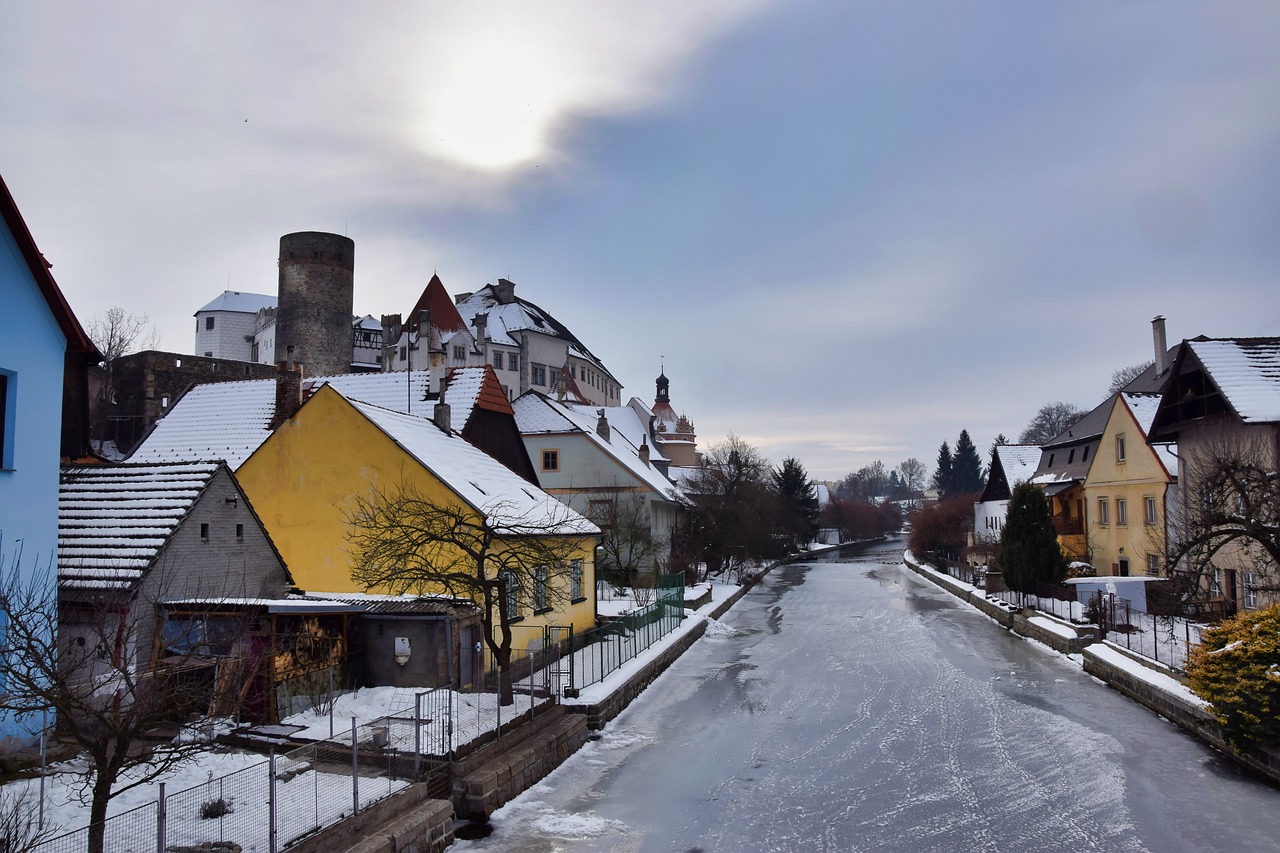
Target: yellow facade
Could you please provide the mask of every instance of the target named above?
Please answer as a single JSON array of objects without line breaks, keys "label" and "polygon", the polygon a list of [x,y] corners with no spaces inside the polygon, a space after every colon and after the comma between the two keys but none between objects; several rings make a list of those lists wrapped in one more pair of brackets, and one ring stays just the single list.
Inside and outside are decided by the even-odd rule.
[{"label": "yellow facade", "polygon": [[[366,590],[352,581],[350,556],[347,550],[348,517],[356,494],[367,495],[374,488],[390,489],[402,484],[443,503],[465,503],[451,489],[332,388],[324,386],[245,461],[235,474],[300,588],[320,592],[390,592],[385,589]],[[573,556],[583,561],[584,598],[539,614],[525,609],[520,625],[572,625],[576,632],[594,627],[594,537],[586,537]]]},{"label": "yellow facade", "polygon": [[1152,448],[1146,444],[1146,435],[1121,395],[1117,395],[1094,460],[1084,483],[1088,544],[1097,575],[1160,576],[1163,567],[1166,492],[1173,479]]}]

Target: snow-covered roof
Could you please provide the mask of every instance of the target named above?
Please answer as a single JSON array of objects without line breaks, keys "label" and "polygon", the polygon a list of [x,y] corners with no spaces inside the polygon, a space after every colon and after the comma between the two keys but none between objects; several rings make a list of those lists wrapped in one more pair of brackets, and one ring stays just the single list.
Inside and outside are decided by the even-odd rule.
[{"label": "snow-covered roof", "polygon": [[356,318],[353,322],[353,327],[363,330],[374,331],[382,331],[382,326],[381,321],[371,315],[365,315],[362,317]]},{"label": "snow-covered roof", "polygon": [[[522,435],[575,433],[584,435],[603,453],[617,462],[637,480],[645,484],[656,493],[666,496],[676,487],[652,462],[664,458],[649,444],[650,463],[646,465],[640,457],[639,448],[642,438],[647,436],[647,424],[642,424],[634,410],[628,407],[597,407],[567,404],[547,397],[539,392],[530,391],[515,400],[513,407]],[[596,432],[601,410],[609,427],[610,439],[606,440]]]},{"label": "snow-covered roof", "polygon": [[473,366],[456,368],[450,372],[442,398],[442,401],[450,406],[451,425],[454,430],[460,432],[468,421],[484,386],[487,366]]},{"label": "snow-covered roof", "polygon": [[595,364],[602,372],[612,376],[603,364],[571,331],[542,308],[517,296],[513,296],[513,301],[504,304],[499,302],[493,285],[487,285],[459,302],[456,307],[459,313],[468,324],[477,313],[488,313],[488,335],[493,342],[513,346],[519,346],[519,332],[525,330],[564,340],[568,346],[571,354]]},{"label": "snow-covered roof", "polygon": [[351,405],[436,477],[475,509],[482,512],[496,529],[564,535],[592,535],[601,532],[594,524],[457,435],[440,430],[432,421],[348,398]]},{"label": "snow-covered roof", "polygon": [[996,452],[1004,471],[1008,486],[1012,488],[1017,485],[1031,479],[1035,472],[1041,457],[1041,448],[1034,445],[1010,445],[997,445]]},{"label": "snow-covered roof", "polygon": [[[1144,393],[1140,394],[1122,393],[1122,398],[1142,431],[1144,440],[1149,432],[1159,407],[1161,399],[1161,394]],[[1151,445],[1153,451],[1168,473],[1172,476],[1178,476],[1178,459],[1175,453],[1176,445],[1160,444]]]},{"label": "snow-covered roof", "polygon": [[126,589],[137,583],[222,465],[216,461],[169,464],[130,464],[63,468],[61,477],[59,507],[58,575],[63,588]]},{"label": "snow-covered roof", "polygon": [[[166,462],[222,458],[234,471],[271,435],[270,423],[275,407],[275,379],[264,379],[197,385],[188,391],[155,426],[152,431],[130,457],[130,462]],[[387,408],[411,412],[414,416],[431,417],[434,404],[423,399],[429,387],[429,374],[425,371],[411,372],[348,374],[303,380],[304,393],[312,392],[323,384],[331,384],[345,396]]]},{"label": "snow-covered roof", "polygon": [[1280,338],[1193,339],[1185,341],[1240,419],[1247,423],[1280,422]]},{"label": "snow-covered roof", "polygon": [[201,308],[197,313],[219,311],[256,314],[261,308],[273,308],[277,306],[277,297],[270,295],[227,290],[218,297]]}]

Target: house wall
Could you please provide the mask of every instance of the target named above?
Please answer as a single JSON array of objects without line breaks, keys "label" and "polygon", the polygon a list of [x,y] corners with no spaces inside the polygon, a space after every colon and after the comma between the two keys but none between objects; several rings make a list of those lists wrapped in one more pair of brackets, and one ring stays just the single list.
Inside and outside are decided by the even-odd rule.
[{"label": "house wall", "polygon": [[0,562],[6,570],[20,554],[19,571],[28,576],[37,571],[50,572],[56,556],[60,445],[66,339],[8,229],[0,224],[0,290],[4,295],[4,310],[0,312],[0,372],[5,378],[3,446],[0,462]]},{"label": "house wall", "polygon": [[[348,516],[355,508],[355,495],[369,496],[373,489],[391,489],[403,483],[441,505],[458,502],[457,496],[334,391],[322,389],[291,419],[285,422],[237,471],[237,477],[253,503],[299,587],[324,592],[366,592],[351,577],[351,562],[347,544]],[[573,625],[578,631],[594,626],[594,598],[588,598],[541,615],[526,611],[525,624]],[[575,555],[584,561],[584,585],[589,593],[594,587],[594,538],[583,543]],[[383,593],[391,591],[383,588],[367,591]]]},{"label": "house wall", "polygon": [[[244,361],[250,361],[251,344],[255,331],[257,313],[226,311],[201,311],[196,314],[195,354],[214,358]],[[210,331],[206,327],[208,318],[214,318],[214,328]]]},{"label": "house wall", "polygon": [[[435,687],[449,683],[450,663],[450,650],[458,646],[460,637],[449,637],[450,627],[446,617],[425,617],[379,616],[367,614],[359,618],[365,672],[370,685],[402,687]],[[410,656],[403,665],[397,662],[395,655],[395,641],[397,637],[407,637],[410,644]]]},{"label": "house wall", "polygon": [[[1244,424],[1234,420],[1218,419],[1209,422],[1184,426],[1177,437],[1180,463],[1178,496],[1169,513],[1176,518],[1188,518],[1186,503],[1198,500],[1203,488],[1197,475],[1216,450],[1224,446],[1255,446],[1270,448],[1273,465],[1280,465],[1280,424]],[[1222,585],[1221,595],[1241,609],[1250,609],[1280,603],[1280,595],[1264,591],[1257,593],[1256,601],[1251,601],[1245,578],[1245,572],[1269,573],[1272,586],[1280,580],[1280,567],[1259,560],[1256,548],[1252,554],[1237,545],[1228,545],[1216,554],[1212,562],[1220,569]],[[1171,525],[1170,535],[1176,537],[1179,533],[1177,521]]]},{"label": "house wall", "polygon": [[[1147,445],[1144,433],[1122,400],[1118,397],[1107,423],[1084,485],[1088,534],[1094,568],[1099,576],[1123,575],[1122,560],[1128,560],[1128,576],[1160,575],[1159,570],[1149,571],[1151,557],[1155,556],[1158,566],[1163,566],[1165,535],[1165,492],[1171,479],[1152,448]],[[1156,511],[1153,523],[1147,524],[1145,505],[1147,498],[1154,502]],[[1105,499],[1108,504],[1108,522],[1103,525],[1099,509],[1099,499]],[[1125,437],[1125,460],[1118,460],[1117,436]],[[1119,501],[1125,502],[1128,523],[1120,523]]]}]

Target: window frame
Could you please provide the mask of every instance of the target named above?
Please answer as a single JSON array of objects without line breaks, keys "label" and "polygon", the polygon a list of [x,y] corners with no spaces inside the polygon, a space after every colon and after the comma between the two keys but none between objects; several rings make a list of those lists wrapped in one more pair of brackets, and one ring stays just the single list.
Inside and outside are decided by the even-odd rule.
[{"label": "window frame", "polygon": [[522,604],[521,600],[519,580],[515,572],[505,569],[501,574],[505,580],[506,588],[504,599],[502,605],[508,622],[516,622],[523,618],[520,614]]},{"label": "window frame", "polygon": [[1116,510],[1116,526],[1127,526],[1127,499],[1122,497],[1115,498]]},{"label": "window frame", "polygon": [[540,452],[541,471],[554,473],[558,473],[561,469],[560,464],[560,452],[559,448],[545,448]]},{"label": "window frame", "polygon": [[1115,437],[1116,459],[1116,464],[1122,464],[1127,462],[1127,445],[1125,433],[1117,433]]},{"label": "window frame", "polygon": [[1146,526],[1155,526],[1158,522],[1158,510],[1156,500],[1154,496],[1144,496],[1144,522]]},{"label": "window frame", "polygon": [[584,561],[580,558],[575,558],[570,561],[570,593],[571,603],[578,603],[585,600],[585,584]]},{"label": "window frame", "polygon": [[17,467],[14,449],[16,429],[16,395],[17,391],[16,372],[0,368],[0,470],[13,470]]},{"label": "window frame", "polygon": [[1105,497],[1098,497],[1097,502],[1098,522],[1099,526],[1106,527],[1110,525],[1110,508],[1109,499]]},{"label": "window frame", "polygon": [[535,615],[550,612],[550,567],[544,564],[535,566],[533,570],[533,610]]}]

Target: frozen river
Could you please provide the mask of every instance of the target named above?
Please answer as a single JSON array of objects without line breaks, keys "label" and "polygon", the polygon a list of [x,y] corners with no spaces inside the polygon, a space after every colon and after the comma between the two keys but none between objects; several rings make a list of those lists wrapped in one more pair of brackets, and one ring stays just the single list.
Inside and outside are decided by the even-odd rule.
[{"label": "frozen river", "polygon": [[1085,675],[1075,663],[1011,634],[902,569],[896,551],[879,550],[779,568],[751,592],[605,731],[547,779],[496,814],[489,838],[458,843],[455,849],[502,851],[1150,851],[1267,851],[1280,849],[1280,791],[1244,775],[1234,765],[1165,721]]}]

